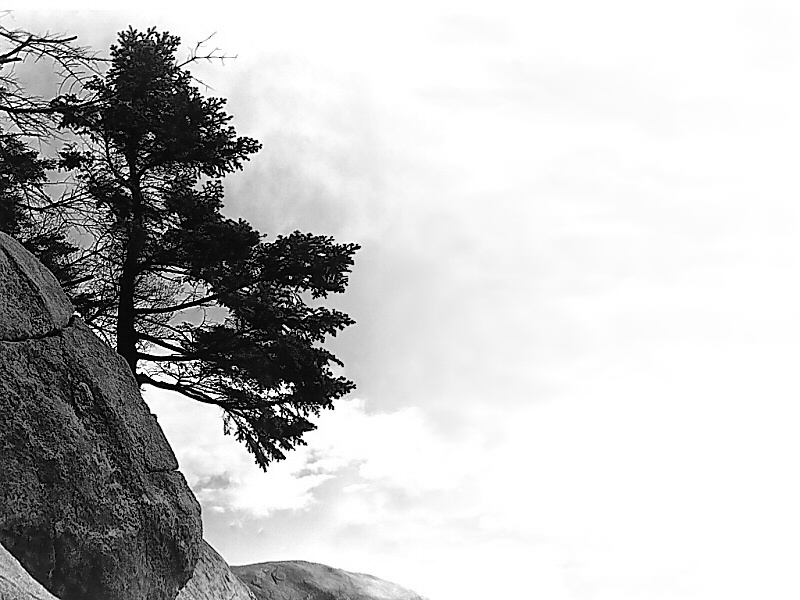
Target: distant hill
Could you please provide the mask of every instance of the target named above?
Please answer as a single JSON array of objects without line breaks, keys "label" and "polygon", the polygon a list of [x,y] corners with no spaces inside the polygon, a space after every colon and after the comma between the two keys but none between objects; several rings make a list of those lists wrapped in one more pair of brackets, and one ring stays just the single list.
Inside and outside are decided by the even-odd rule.
[{"label": "distant hill", "polygon": [[303,561],[279,561],[231,567],[232,571],[249,587],[258,600],[428,600],[414,592],[393,583],[369,575],[349,572],[320,564]]}]

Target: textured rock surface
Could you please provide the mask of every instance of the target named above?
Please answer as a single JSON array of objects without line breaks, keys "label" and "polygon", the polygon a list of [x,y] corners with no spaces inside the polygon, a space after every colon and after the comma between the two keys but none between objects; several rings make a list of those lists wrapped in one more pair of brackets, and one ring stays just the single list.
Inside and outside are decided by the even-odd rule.
[{"label": "textured rock surface", "polygon": [[178,595],[177,600],[257,600],[245,584],[234,575],[225,560],[212,548],[204,541],[201,547],[199,558],[192,577]]},{"label": "textured rock surface", "polygon": [[57,600],[43,586],[33,579],[30,575],[4,547],[0,544],[0,600]]},{"label": "textured rock surface", "polygon": [[3,235],[0,239],[0,340],[16,340],[40,337],[66,326],[71,316],[73,309],[54,276],[48,271],[26,250],[10,237]]},{"label": "textured rock surface", "polygon": [[283,561],[231,567],[232,571],[253,591],[258,600],[425,600],[423,597],[408,589],[373,576],[349,572],[319,564],[302,561]]},{"label": "textured rock surface", "polygon": [[0,233],[0,503],[0,541],[31,575],[60,599],[172,600],[193,571],[201,542],[200,508],[177,467],[177,462],[156,421],[147,408],[126,363],[91,332],[79,318],[71,318],[72,307],[51,275],[15,241]]}]

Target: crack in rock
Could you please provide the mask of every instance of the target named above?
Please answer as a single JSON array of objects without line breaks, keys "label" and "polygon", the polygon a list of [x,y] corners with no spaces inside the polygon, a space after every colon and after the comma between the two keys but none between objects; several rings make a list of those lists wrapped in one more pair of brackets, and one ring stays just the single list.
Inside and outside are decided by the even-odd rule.
[{"label": "crack in rock", "polygon": [[78,313],[74,313],[69,319],[65,326],[54,329],[45,333],[26,337],[7,339],[9,338],[0,338],[0,343],[21,343],[29,341],[45,339],[62,335],[64,331],[74,326],[76,321],[80,316]]}]

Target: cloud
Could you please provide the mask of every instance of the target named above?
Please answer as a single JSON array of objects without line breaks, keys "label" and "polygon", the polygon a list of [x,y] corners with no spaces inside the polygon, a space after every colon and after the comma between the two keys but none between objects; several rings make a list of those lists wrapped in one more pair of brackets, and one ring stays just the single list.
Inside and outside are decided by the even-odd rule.
[{"label": "cloud", "polygon": [[[455,446],[442,439],[418,408],[409,408],[390,413],[368,414],[364,400],[356,399],[337,401],[335,410],[324,413],[317,421],[319,429],[307,435],[308,446],[298,448],[284,461],[273,464],[266,475],[259,471],[242,445],[230,437],[221,435],[220,411],[167,393],[149,390],[146,397],[175,449],[181,468],[202,505],[223,512],[242,512],[251,517],[264,517],[281,510],[305,511],[317,502],[316,492],[322,484],[352,468],[357,475],[357,481],[348,485],[345,494],[354,495],[365,490],[418,496],[429,492],[453,489],[469,474],[472,451],[465,441]],[[351,512],[366,514],[361,506]]]},{"label": "cloud", "polygon": [[268,480],[257,467],[243,446],[232,437],[223,435],[222,430],[221,411],[214,407],[205,406],[176,395],[148,389],[145,396],[175,450],[181,469],[203,507],[221,513],[243,512],[253,516],[266,516],[275,511],[286,510],[302,511],[315,502],[312,491],[330,476],[330,468],[303,471],[306,463],[305,456],[292,456],[292,460],[272,466]]}]

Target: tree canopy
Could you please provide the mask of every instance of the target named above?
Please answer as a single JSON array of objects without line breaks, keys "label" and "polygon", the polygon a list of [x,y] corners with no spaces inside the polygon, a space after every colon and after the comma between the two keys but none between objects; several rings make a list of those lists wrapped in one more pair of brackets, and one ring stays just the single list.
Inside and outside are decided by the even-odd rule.
[{"label": "tree canopy", "polygon": [[[176,392],[198,401],[222,407],[225,430],[244,443],[262,469],[283,458],[314,426],[310,418],[355,387],[353,383],[337,373],[341,361],[321,345],[353,322],[347,314],[321,305],[324,297],[345,291],[357,244],[340,244],[330,237],[297,232],[268,239],[243,220],[224,217],[222,177],[239,169],[261,146],[253,138],[238,136],[225,109],[225,99],[203,96],[185,65],[175,60],[180,38],[154,29],[122,31],[111,48],[109,69],[85,83],[86,96],[64,94],[50,103],[62,129],[78,140],[62,149],[56,161],[46,162],[28,150],[14,137],[0,138],[0,199],[10,190],[42,189],[46,169],[58,168],[73,174],[75,184],[67,200],[42,203],[34,221],[58,223],[61,238],[41,241],[40,257],[50,248],[83,318],[122,355],[141,384]],[[19,210],[20,202],[0,203],[0,216],[12,235],[32,219]],[[69,230],[81,249],[72,253],[63,231]],[[3,169],[13,172],[6,186]]]}]

